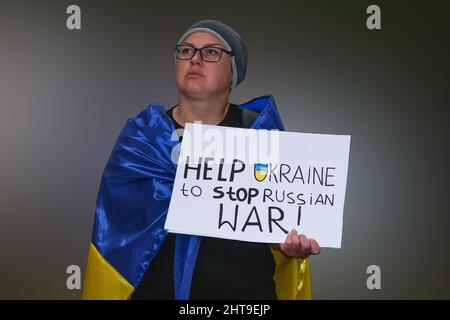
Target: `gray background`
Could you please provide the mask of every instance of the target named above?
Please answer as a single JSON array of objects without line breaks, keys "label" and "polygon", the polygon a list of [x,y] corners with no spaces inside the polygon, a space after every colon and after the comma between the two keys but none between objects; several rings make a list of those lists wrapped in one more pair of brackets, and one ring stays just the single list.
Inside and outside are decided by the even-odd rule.
[{"label": "gray background", "polygon": [[[269,93],[274,96],[287,129],[291,131],[343,134],[352,134],[342,249],[324,249],[320,255],[311,259],[314,299],[367,299],[450,298],[449,183],[448,112],[449,44],[448,9],[443,1],[272,1],[192,1],[155,3],[148,1],[0,1],[0,299],[78,299],[82,291],[66,289],[66,266],[76,263],[84,271],[100,177],[117,136],[127,120],[153,102],[162,102],[168,107],[177,102],[172,49],[177,39],[190,24],[200,19],[211,18],[222,20],[239,31],[249,46],[248,78],[232,93],[232,101],[238,103]],[[382,31],[368,31],[365,25],[366,7],[377,3],[382,9]],[[82,31],[68,31],[65,26],[67,6],[75,3],[82,9]],[[380,265],[382,274],[382,290],[369,291],[366,286],[366,267],[372,264]]]}]

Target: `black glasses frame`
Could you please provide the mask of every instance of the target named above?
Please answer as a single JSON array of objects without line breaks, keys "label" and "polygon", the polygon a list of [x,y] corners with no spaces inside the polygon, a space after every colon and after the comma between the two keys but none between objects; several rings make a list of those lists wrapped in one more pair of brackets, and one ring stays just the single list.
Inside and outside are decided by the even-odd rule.
[{"label": "black glasses frame", "polygon": [[[213,46],[207,46],[200,48],[196,48],[190,45],[176,45],[175,48],[175,57],[179,60],[188,60],[192,59],[195,55],[198,50],[200,53],[201,59],[206,62],[216,62],[220,61],[223,52],[224,52],[230,55],[231,58],[234,55],[232,51],[228,51],[222,48]],[[219,58],[216,60],[207,60],[204,58],[202,50],[207,48],[211,48],[218,49],[221,51]],[[181,47],[188,47],[193,49],[194,50],[192,56],[188,58],[179,58],[180,48]]]}]

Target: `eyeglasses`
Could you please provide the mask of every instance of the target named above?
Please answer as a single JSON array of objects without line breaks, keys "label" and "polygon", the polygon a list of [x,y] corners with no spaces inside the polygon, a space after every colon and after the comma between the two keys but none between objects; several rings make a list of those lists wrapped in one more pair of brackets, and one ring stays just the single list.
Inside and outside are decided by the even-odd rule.
[{"label": "eyeglasses", "polygon": [[210,62],[218,62],[221,58],[223,51],[233,57],[232,51],[228,51],[219,47],[208,46],[201,48],[196,48],[189,45],[177,45],[175,48],[175,55],[177,59],[182,60],[190,60],[195,55],[196,51],[200,51],[200,55],[203,61]]}]

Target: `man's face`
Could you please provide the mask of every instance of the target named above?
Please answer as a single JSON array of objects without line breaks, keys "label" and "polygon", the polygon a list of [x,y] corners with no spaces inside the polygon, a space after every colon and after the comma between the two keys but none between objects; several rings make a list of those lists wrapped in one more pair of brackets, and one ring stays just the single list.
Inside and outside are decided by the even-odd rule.
[{"label": "man's face", "polygon": [[[176,80],[179,90],[189,97],[196,98],[202,98],[224,92],[229,92],[230,85],[232,80],[232,73],[231,60],[229,54],[223,52],[219,61],[215,62],[207,62],[203,61],[198,50],[190,60],[176,60]],[[210,46],[219,47],[225,49],[224,45],[212,34],[205,32],[195,32],[187,37],[182,44],[191,46],[197,48],[202,48],[206,46]],[[201,75],[189,74],[193,72],[199,73]]]}]

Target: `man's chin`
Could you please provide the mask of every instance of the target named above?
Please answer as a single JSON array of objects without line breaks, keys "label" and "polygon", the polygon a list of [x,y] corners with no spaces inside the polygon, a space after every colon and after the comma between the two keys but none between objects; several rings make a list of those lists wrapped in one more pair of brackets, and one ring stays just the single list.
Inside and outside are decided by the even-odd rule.
[{"label": "man's chin", "polygon": [[228,88],[223,88],[222,91],[219,89],[212,89],[199,84],[193,83],[190,84],[178,89],[180,92],[187,97],[194,98],[192,99],[206,98],[217,95],[220,95],[224,93],[222,92],[229,92]]},{"label": "man's chin", "polygon": [[179,90],[185,95],[185,96],[193,98],[196,98],[207,97],[214,93],[212,92],[204,87],[205,86],[193,85],[189,85]]}]

